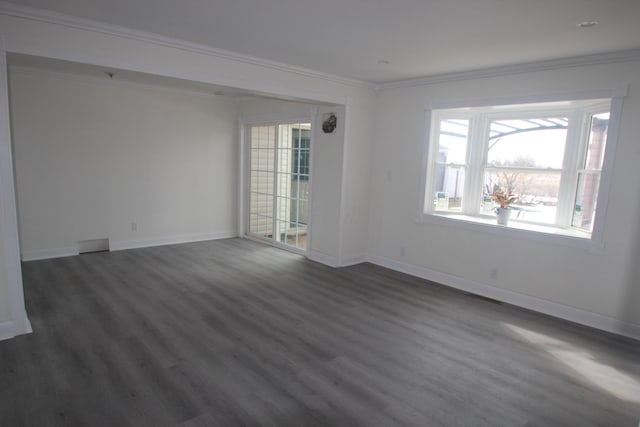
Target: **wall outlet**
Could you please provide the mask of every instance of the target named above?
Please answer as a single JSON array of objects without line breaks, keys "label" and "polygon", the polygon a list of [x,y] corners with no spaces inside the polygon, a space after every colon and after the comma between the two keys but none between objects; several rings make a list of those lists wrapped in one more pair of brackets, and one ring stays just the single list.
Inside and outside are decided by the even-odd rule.
[{"label": "wall outlet", "polygon": [[490,269],[490,277],[493,279],[497,279],[499,271],[500,270],[496,267],[494,267]]},{"label": "wall outlet", "polygon": [[137,230],[137,224],[136,222],[132,222],[131,225],[131,231],[136,232]]},{"label": "wall outlet", "polygon": [[401,257],[405,256],[405,247],[400,247],[400,256],[403,256]]}]

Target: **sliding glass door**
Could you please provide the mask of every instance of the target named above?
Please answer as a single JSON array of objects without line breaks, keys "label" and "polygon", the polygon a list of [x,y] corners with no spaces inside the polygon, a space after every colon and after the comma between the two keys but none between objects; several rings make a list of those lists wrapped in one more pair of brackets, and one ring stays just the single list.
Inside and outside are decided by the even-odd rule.
[{"label": "sliding glass door", "polygon": [[310,123],[278,123],[270,125],[249,125],[247,130],[249,153],[248,181],[249,185],[248,204],[247,232],[250,236],[273,241],[300,250],[306,250],[307,241],[310,164],[310,152],[311,134]]}]

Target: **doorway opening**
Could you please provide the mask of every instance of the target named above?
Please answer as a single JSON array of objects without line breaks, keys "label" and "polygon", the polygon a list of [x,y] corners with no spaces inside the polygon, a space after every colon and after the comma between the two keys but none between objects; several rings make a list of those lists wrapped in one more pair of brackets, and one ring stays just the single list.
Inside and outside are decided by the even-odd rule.
[{"label": "doorway opening", "polygon": [[246,134],[248,139],[248,187],[247,232],[249,236],[269,241],[296,251],[306,251],[309,226],[310,166],[311,148],[311,123],[287,123],[248,125]]}]

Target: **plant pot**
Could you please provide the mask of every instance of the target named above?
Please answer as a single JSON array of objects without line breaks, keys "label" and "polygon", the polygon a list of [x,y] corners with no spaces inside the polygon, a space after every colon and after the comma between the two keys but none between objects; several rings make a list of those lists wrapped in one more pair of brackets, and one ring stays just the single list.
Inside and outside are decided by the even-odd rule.
[{"label": "plant pot", "polygon": [[502,225],[508,225],[509,220],[511,215],[511,209],[507,208],[497,208],[496,211],[497,220],[497,224]]}]

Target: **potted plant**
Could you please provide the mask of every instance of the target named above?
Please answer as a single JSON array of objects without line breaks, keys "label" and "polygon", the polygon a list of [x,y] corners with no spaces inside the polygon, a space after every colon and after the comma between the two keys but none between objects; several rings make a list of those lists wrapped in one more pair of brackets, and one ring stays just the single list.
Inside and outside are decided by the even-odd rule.
[{"label": "potted plant", "polygon": [[491,199],[500,205],[494,209],[497,215],[497,223],[501,225],[507,225],[512,211],[511,205],[519,198],[512,193],[507,193],[501,190],[497,190],[492,194]]}]

